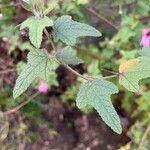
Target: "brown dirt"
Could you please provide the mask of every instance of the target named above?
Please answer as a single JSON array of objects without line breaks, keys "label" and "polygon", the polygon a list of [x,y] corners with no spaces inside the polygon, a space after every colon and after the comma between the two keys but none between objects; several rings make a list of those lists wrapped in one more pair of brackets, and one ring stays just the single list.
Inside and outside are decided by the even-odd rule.
[{"label": "brown dirt", "polygon": [[77,109],[67,104],[63,104],[57,97],[53,96],[49,99],[49,110],[43,112],[43,117],[44,119],[52,124],[52,133],[51,131],[50,133],[48,128],[40,128],[36,125],[32,124],[32,126],[30,130],[36,132],[38,135],[38,139],[31,144],[27,144],[26,146],[26,150],[42,150],[40,149],[47,150],[115,150],[119,148],[120,146],[124,145],[130,141],[129,137],[127,137],[124,132],[122,135],[118,135],[112,132],[112,130],[108,127],[106,125],[100,118],[97,114],[98,113],[92,113],[87,115],[82,113]]}]

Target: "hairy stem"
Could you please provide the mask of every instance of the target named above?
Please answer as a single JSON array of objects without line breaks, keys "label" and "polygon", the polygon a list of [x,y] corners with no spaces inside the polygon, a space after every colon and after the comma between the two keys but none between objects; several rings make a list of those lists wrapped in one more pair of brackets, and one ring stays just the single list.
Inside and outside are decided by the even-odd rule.
[{"label": "hairy stem", "polygon": [[[91,81],[95,79],[99,79],[97,78],[95,78],[90,76],[86,77],[82,75],[73,69],[68,65],[57,59],[58,60],[56,60],[58,64],[59,62],[59,64],[64,66],[66,69],[70,71],[77,76],[82,78],[87,81]],[[57,52],[57,49],[53,41],[52,40],[50,35],[46,29],[44,29],[44,32],[48,39],[51,44],[52,48],[56,51],[54,52]],[[105,77],[101,77],[104,79],[110,79],[115,77],[119,75],[116,74],[114,75],[109,76]]]},{"label": "hairy stem", "polygon": [[[67,69],[77,76],[82,78],[88,81],[91,81],[95,79],[100,79],[100,78],[95,78],[91,76],[86,76],[86,77],[82,75],[73,69],[68,65],[67,65],[64,63],[58,60],[56,61],[61,65],[62,65]],[[101,77],[101,79],[102,79],[106,80],[109,79],[116,77],[118,77],[118,75],[116,74],[114,75],[107,76],[105,77]]]},{"label": "hairy stem", "polygon": [[116,72],[106,69],[100,69],[102,70],[109,73],[116,75],[118,75],[119,77],[120,73]]},{"label": "hairy stem", "polygon": [[95,79],[93,77],[89,78],[90,77],[86,77],[82,75],[73,69],[68,65],[59,60],[56,61],[61,65],[63,65],[66,69],[70,71],[77,76],[82,78],[88,81],[93,80],[91,79]]},{"label": "hairy stem", "polygon": [[138,150],[142,150],[141,149],[147,137],[148,133],[150,133],[150,124],[149,124],[142,137],[141,141],[139,145]]},{"label": "hairy stem", "polygon": [[4,115],[9,115],[16,112],[26,105],[41,93],[37,92],[31,96],[27,101],[25,101],[16,107],[12,109],[5,112],[4,111]]},{"label": "hairy stem", "polygon": [[53,49],[53,50],[57,51],[57,49],[53,41],[52,40],[50,35],[46,29],[44,29],[44,32],[48,39]]},{"label": "hairy stem", "polygon": [[99,14],[94,10],[90,8],[87,8],[88,11],[92,14],[98,18],[102,20],[111,26],[118,31],[118,27],[115,26],[117,25],[115,25],[110,21],[100,14]]}]

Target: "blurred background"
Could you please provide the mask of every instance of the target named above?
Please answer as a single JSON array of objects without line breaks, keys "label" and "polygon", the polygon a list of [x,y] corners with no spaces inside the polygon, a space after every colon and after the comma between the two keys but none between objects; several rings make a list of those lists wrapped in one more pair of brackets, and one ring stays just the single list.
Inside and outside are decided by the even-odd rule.
[{"label": "blurred background", "polygon": [[[118,84],[118,79],[111,80],[119,87],[120,91],[118,95],[112,96],[113,103],[120,117],[124,132],[120,135],[113,133],[111,129],[107,127],[93,108],[87,108],[84,110],[80,110],[76,107],[75,100],[81,82],[78,78],[61,66],[58,67],[55,72],[50,72],[50,79],[48,85],[48,91],[44,93],[40,93],[36,94],[40,85],[41,81],[35,81],[25,94],[16,100],[13,99],[12,92],[17,76],[26,65],[27,54],[31,47],[28,39],[28,35],[26,31],[20,31],[17,25],[24,21],[27,17],[33,15],[23,8],[21,0],[0,0],[0,149],[3,150],[139,150],[150,150],[150,87],[149,80],[144,80],[142,96],[135,94],[128,91]],[[75,48],[79,55],[85,62],[85,64],[72,67],[82,74],[88,74],[97,77],[111,75],[107,70],[118,72],[119,64],[127,60],[137,57],[137,51],[141,50],[140,43],[143,29],[150,27],[150,0],[61,0],[57,2],[54,0],[47,0],[46,3],[50,9],[56,8],[49,14],[53,19],[65,14],[73,16],[74,20],[80,21],[93,26],[104,34],[101,38],[87,38],[80,40],[78,44]],[[51,47],[44,36],[42,46],[51,49]],[[17,111],[17,107],[24,102],[29,100],[30,102]],[[58,47],[62,47],[62,43],[58,43]]]}]

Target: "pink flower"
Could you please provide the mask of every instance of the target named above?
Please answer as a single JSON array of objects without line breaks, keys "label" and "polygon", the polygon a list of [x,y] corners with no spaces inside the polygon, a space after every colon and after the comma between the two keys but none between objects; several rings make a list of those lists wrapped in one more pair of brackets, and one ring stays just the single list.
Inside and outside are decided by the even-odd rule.
[{"label": "pink flower", "polygon": [[146,29],[144,29],[142,33],[142,37],[140,45],[143,47],[150,47],[150,28]]},{"label": "pink flower", "polygon": [[48,91],[49,87],[47,83],[45,82],[41,82],[38,88],[38,91],[41,93],[46,94]]}]

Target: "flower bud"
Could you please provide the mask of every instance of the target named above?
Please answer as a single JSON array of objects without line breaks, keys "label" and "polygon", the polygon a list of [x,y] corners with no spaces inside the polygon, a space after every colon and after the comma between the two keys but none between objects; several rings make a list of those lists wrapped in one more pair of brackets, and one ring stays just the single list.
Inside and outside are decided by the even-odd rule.
[{"label": "flower bud", "polygon": [[48,92],[49,88],[48,84],[46,82],[42,82],[39,84],[38,91],[41,93],[46,94]]},{"label": "flower bud", "polygon": [[142,33],[142,37],[140,45],[143,47],[150,47],[150,28],[146,29],[144,29]]}]

